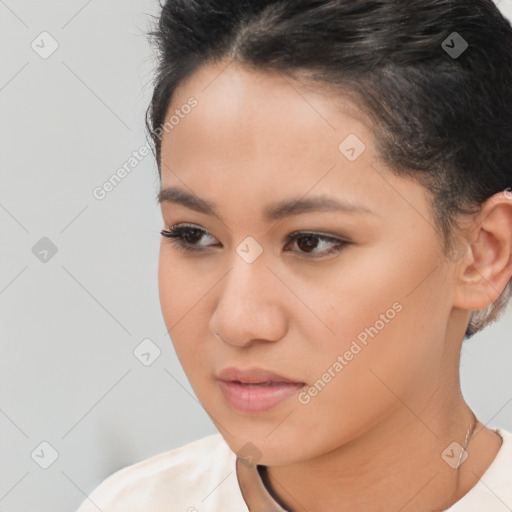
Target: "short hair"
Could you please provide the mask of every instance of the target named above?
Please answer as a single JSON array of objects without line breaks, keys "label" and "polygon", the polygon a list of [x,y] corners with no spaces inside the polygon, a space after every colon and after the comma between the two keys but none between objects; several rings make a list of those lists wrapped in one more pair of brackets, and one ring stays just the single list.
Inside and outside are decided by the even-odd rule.
[{"label": "short hair", "polygon": [[[163,124],[175,88],[203,65],[229,59],[255,70],[280,72],[291,78],[303,78],[354,99],[359,109],[372,120],[377,155],[397,175],[411,177],[426,188],[431,199],[432,213],[445,256],[454,255],[460,216],[478,214],[483,202],[494,194],[512,188],[512,26],[491,0],[167,0],[163,6],[156,26],[148,35],[158,52],[158,62],[151,101],[146,113],[146,125],[151,137],[159,174],[161,179],[161,137],[154,131]],[[464,338],[468,338],[499,318],[512,294],[512,279],[497,300],[485,309],[472,311]]]}]

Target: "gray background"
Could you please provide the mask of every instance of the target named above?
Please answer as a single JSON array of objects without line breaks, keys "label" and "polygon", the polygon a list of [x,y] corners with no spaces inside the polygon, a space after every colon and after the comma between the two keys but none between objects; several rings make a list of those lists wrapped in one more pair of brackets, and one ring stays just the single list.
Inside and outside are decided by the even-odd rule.
[{"label": "gray background", "polygon": [[[150,153],[101,201],[92,194],[146,142],[143,119],[151,91],[154,57],[145,34],[158,8],[156,0],[78,0],[56,1],[0,0],[0,38],[2,61],[0,69],[0,224],[1,228],[0,301],[1,350],[0,367],[0,512],[74,511],[92,489],[116,469],[215,432],[215,426],[197,402],[176,357],[161,314],[157,283],[160,213],[154,198],[158,188],[157,168]],[[512,383],[510,377],[512,313],[509,309],[501,321],[475,336],[463,349],[461,372],[464,395],[481,420],[491,426],[512,429]],[[133,354],[137,346],[145,339],[151,354],[148,367]],[[499,7],[512,19],[512,0],[500,0]],[[51,463],[54,449],[58,457],[47,469],[40,467]],[[48,56],[54,42],[59,46]]]}]

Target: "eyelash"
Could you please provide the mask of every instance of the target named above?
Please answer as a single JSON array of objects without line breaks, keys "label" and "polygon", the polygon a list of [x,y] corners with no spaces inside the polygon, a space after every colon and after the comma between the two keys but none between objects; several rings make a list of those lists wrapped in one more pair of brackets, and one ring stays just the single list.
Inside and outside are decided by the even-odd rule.
[{"label": "eyelash", "polygon": [[[198,245],[182,241],[192,232],[197,232],[198,235],[210,235],[207,231],[201,228],[189,225],[173,225],[166,230],[162,230],[160,233],[163,237],[168,238],[171,243],[181,250],[188,253],[194,253],[205,252]],[[332,237],[319,234],[312,232],[302,232],[298,231],[289,235],[286,241],[287,244],[294,241],[309,237],[323,241],[336,243],[335,247],[321,253],[321,256],[306,256],[311,259],[316,259],[340,252],[351,242]],[[312,253],[303,252],[299,254],[307,255]]]}]

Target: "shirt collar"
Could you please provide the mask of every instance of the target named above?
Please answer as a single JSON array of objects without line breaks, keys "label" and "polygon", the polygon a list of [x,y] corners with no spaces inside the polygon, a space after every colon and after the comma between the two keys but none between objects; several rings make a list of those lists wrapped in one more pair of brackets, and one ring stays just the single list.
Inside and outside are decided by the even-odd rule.
[{"label": "shirt collar", "polygon": [[278,504],[269,493],[262,480],[258,467],[263,467],[246,461],[242,458],[236,457],[236,470],[238,483],[244,500],[250,512],[288,512]]}]

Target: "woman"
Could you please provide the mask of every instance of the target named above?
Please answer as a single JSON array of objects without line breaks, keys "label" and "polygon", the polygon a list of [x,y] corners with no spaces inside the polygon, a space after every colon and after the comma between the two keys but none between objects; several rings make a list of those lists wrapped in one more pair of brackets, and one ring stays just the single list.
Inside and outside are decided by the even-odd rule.
[{"label": "woman", "polygon": [[512,28],[490,0],[278,0],[272,1],[170,0],[164,6],[155,33],[160,60],[147,122],[154,144],[161,186],[158,196],[164,223],[160,253],[159,288],[163,315],[178,356],[194,391],[220,432],[127,467],[108,477],[84,502],[78,512],[93,510],[114,511],[307,511],[496,512],[512,509],[512,431],[483,426],[462,397],[459,378],[461,343],[501,316],[512,290]]}]

